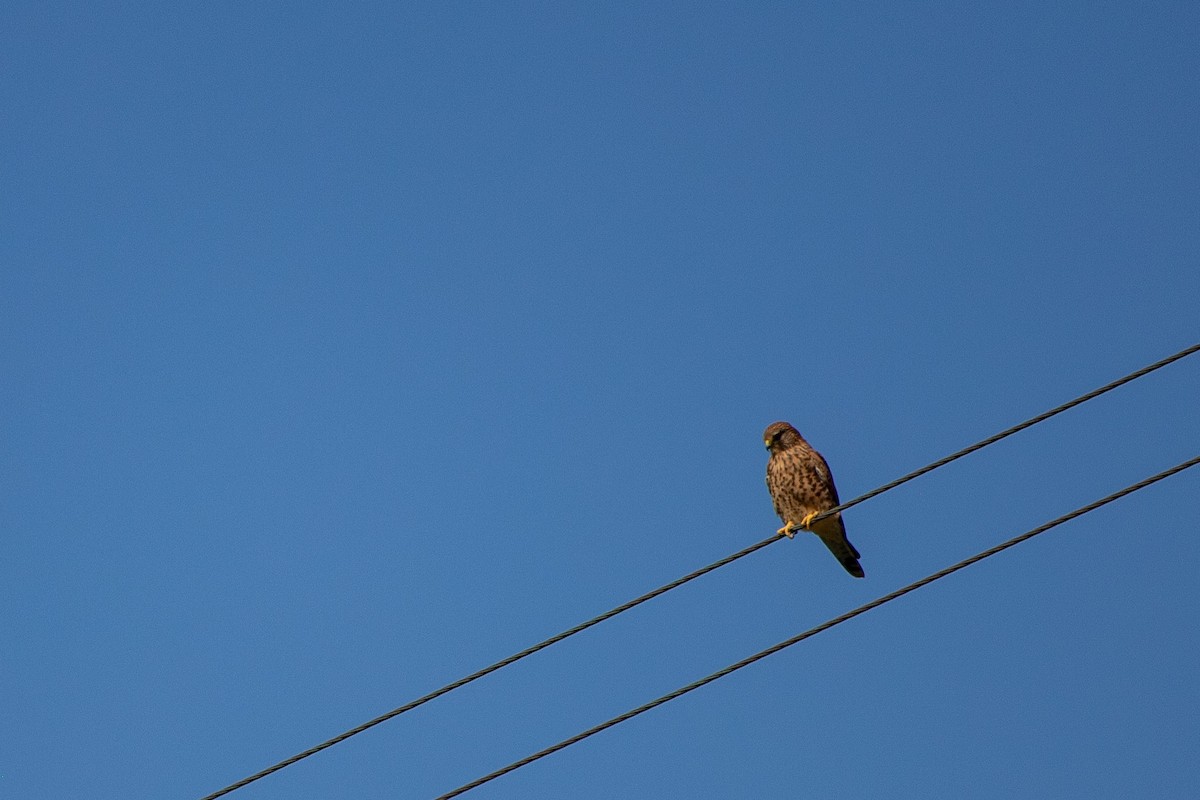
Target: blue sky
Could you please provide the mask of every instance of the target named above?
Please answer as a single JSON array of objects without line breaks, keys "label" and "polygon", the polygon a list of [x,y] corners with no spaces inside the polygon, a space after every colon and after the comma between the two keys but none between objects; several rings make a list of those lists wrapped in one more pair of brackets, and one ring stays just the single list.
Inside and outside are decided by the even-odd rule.
[{"label": "blue sky", "polygon": [[[828,458],[845,499],[1200,340],[1200,10],[1194,3],[68,4],[17,2],[0,9],[0,406],[1,798],[197,798],[765,536],[778,527],[763,482],[762,428],[789,419]],[[468,797],[1063,797],[1185,796],[1194,790],[1200,725],[1197,471],[1193,469],[482,788]],[[812,536],[781,543],[233,794],[238,799],[433,797],[1062,513],[1200,453],[1198,355],[847,512],[868,578],[851,580]]]}]

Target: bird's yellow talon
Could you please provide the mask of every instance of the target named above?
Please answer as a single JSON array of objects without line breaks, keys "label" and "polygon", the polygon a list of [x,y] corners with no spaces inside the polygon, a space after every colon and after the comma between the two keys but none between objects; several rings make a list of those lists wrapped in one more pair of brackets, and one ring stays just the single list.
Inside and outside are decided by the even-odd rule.
[{"label": "bird's yellow talon", "polygon": [[797,527],[807,530],[810,530],[810,525],[814,517],[816,517],[818,512],[811,512],[802,519]]},{"label": "bird's yellow talon", "polygon": [[790,522],[777,530],[777,535],[786,536],[790,539],[794,537],[794,533],[796,526]]}]

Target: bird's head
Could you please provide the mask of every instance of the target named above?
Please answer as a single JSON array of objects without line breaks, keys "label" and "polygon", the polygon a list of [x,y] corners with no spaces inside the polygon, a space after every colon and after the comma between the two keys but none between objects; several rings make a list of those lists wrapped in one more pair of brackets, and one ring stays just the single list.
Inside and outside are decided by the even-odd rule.
[{"label": "bird's head", "polygon": [[763,435],[765,447],[773,453],[781,451],[804,441],[797,430],[789,423],[780,421],[772,424],[766,428]]}]

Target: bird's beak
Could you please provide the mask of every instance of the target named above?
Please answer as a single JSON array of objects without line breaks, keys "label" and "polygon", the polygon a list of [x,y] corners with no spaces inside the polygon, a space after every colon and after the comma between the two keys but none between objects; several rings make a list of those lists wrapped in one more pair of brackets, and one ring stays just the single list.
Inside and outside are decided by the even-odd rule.
[{"label": "bird's beak", "polygon": [[771,444],[770,440],[768,440],[764,439],[764,444],[765,448],[769,450],[771,446]]}]

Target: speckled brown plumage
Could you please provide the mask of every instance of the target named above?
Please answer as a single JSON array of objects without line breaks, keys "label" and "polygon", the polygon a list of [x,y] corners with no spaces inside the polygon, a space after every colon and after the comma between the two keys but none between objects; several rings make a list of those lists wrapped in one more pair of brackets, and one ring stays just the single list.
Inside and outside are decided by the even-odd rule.
[{"label": "speckled brown plumage", "polygon": [[864,576],[859,553],[848,540],[840,513],[810,524],[810,517],[839,505],[839,499],[829,467],[824,458],[810,446],[793,426],[785,422],[775,422],[764,431],[764,442],[770,453],[766,479],[776,512],[785,523],[778,533],[791,537],[796,529],[809,530],[817,535],[850,574],[860,578]]}]

